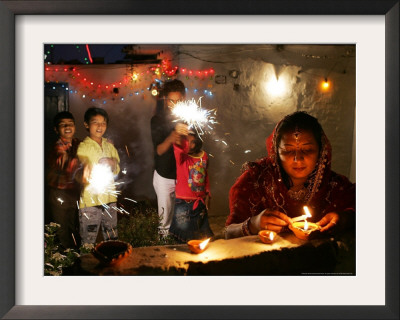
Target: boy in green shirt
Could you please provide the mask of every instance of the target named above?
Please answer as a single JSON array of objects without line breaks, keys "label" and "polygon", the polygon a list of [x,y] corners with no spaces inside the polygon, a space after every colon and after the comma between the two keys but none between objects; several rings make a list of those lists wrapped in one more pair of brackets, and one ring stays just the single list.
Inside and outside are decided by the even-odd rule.
[{"label": "boy in green shirt", "polygon": [[84,119],[84,124],[90,135],[84,139],[80,144],[77,151],[77,156],[84,167],[83,174],[83,188],[81,194],[79,205],[79,216],[81,240],[82,244],[86,243],[95,244],[100,225],[102,228],[103,238],[106,240],[115,240],[118,238],[117,227],[117,211],[116,209],[117,193],[114,181],[114,177],[119,173],[120,169],[119,165],[120,159],[117,151],[115,147],[103,137],[108,125],[109,119],[107,112],[102,108],[91,107],[85,112]]}]

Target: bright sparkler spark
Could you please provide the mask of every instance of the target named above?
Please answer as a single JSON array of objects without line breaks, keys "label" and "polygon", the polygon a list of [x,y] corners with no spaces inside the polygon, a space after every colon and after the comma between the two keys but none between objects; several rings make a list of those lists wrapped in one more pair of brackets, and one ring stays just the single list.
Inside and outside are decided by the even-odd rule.
[{"label": "bright sparkler spark", "polygon": [[125,199],[131,201],[135,203],[136,203],[138,202],[134,200],[129,198],[125,197]]},{"label": "bright sparkler spark", "polygon": [[110,217],[111,219],[112,217],[108,210],[105,208],[105,210]]},{"label": "bright sparkler spark", "polygon": [[203,128],[206,124],[208,128],[213,129],[209,124],[213,124],[217,123],[216,119],[215,117],[216,113],[215,109],[209,110],[202,109],[201,104],[201,96],[197,102],[197,104],[194,98],[181,102],[179,102],[172,107],[172,114],[179,118],[179,120],[184,121],[190,128],[194,128],[199,136],[204,134]]},{"label": "bright sparkler spark", "polygon": [[60,203],[62,205],[64,201],[65,200],[60,199],[62,198],[57,198],[57,199]]},{"label": "bright sparkler spark", "polygon": [[71,232],[72,236],[75,246],[77,246],[76,240],[73,233],[72,234]]},{"label": "bright sparkler spark", "polygon": [[130,157],[130,155],[126,144],[125,146],[128,157]]},{"label": "bright sparkler spark", "polygon": [[110,193],[110,188],[114,183],[113,174],[110,167],[108,165],[100,164],[95,164],[92,169],[90,178],[88,179],[89,183],[88,189],[90,193],[95,194]]}]

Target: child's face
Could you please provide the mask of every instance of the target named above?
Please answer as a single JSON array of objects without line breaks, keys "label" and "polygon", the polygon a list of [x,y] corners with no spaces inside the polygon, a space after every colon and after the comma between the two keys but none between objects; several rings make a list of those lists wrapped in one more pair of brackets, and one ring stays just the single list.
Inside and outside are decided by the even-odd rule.
[{"label": "child's face", "polygon": [[73,119],[61,119],[61,120],[57,128],[55,129],[59,136],[65,140],[71,141],[75,133],[75,123]]},{"label": "child's face", "polygon": [[182,101],[184,97],[183,96],[180,92],[169,92],[166,98],[166,102],[168,107],[171,108],[180,101]]},{"label": "child's face", "polygon": [[189,153],[193,153],[194,152],[195,144],[194,142],[195,138],[194,136],[190,135],[187,136],[187,137],[189,148]]},{"label": "child's face", "polygon": [[85,127],[89,130],[89,137],[98,142],[100,142],[102,137],[106,131],[107,127],[107,123],[105,118],[101,115],[95,115],[90,119],[89,123],[85,123]]}]

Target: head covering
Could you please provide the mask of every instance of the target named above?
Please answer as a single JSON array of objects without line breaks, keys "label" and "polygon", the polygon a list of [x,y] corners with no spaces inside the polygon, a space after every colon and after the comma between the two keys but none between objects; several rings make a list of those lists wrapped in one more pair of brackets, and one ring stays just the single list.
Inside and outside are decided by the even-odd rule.
[{"label": "head covering", "polygon": [[[315,167],[313,171],[308,178],[305,184],[308,191],[305,194],[305,199],[307,203],[308,203],[319,189],[324,177],[329,178],[331,169],[332,149],[329,141],[322,128],[321,129],[321,148],[317,162]],[[278,160],[279,155],[278,152],[278,143],[277,139],[278,135],[277,130],[282,122],[286,117],[276,125],[273,131],[270,135],[266,140],[266,145],[268,156],[268,158],[274,167],[279,180],[282,180],[282,173],[283,169],[280,164]]]}]

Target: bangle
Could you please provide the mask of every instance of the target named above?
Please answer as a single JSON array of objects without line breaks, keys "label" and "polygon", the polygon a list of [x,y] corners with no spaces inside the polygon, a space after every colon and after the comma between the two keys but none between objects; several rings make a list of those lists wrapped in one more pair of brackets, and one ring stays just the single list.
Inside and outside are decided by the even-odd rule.
[{"label": "bangle", "polygon": [[241,228],[243,235],[243,236],[247,236],[251,235],[250,229],[249,228],[250,218],[249,218],[243,222]]}]

